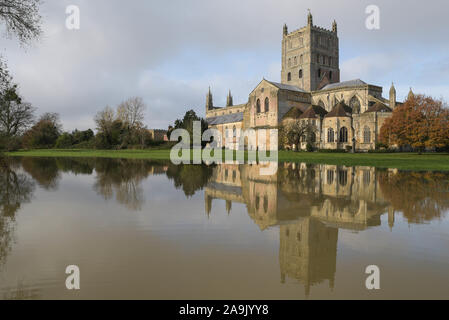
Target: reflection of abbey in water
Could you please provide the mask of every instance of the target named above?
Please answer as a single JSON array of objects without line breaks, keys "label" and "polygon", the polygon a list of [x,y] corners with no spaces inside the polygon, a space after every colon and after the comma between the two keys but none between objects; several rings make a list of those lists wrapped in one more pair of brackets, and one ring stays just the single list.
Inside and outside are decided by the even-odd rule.
[{"label": "reflection of abbey in water", "polygon": [[[284,164],[274,176],[259,176],[260,167],[247,165],[223,165],[215,168],[211,181],[205,191],[206,212],[211,215],[213,199],[225,199],[228,212],[232,211],[232,201],[246,204],[250,216],[262,230],[274,226],[280,226],[280,249],[279,256],[282,282],[288,277],[298,280],[304,284],[307,295],[311,285],[328,280],[329,286],[333,287],[336,265],[338,230],[340,228],[358,231],[381,224],[380,216],[387,212],[390,229],[394,224],[394,211],[382,194],[376,169],[365,167],[348,168],[327,165]],[[384,171],[383,175],[395,175],[395,171]]]},{"label": "reflection of abbey in water", "polygon": [[151,215],[150,204],[144,202],[148,195],[143,187],[150,177],[156,175],[165,175],[175,188],[183,192],[189,198],[204,189],[207,214],[212,216],[213,199],[225,199],[228,212],[232,211],[232,203],[236,202],[246,204],[248,213],[253,220],[262,230],[274,226],[279,226],[280,238],[280,248],[279,257],[282,281],[287,278],[296,279],[304,283],[307,293],[311,285],[327,280],[332,288],[335,275],[338,233],[339,228],[359,231],[381,224],[380,215],[387,213],[389,226],[393,228],[395,211],[410,223],[427,223],[444,215],[449,210],[449,173],[433,172],[397,172],[393,170],[378,170],[366,167],[349,168],[326,165],[281,164],[277,174],[270,176],[260,176],[260,165],[238,165],[204,166],[182,165],[176,166],[168,162],[118,159],[47,158],[10,158],[0,163],[0,270],[7,257],[11,247],[16,219],[25,203],[33,202],[36,188],[48,193],[61,188],[59,181],[66,175],[94,175],[92,190],[107,201],[114,201],[132,211],[144,210]]}]

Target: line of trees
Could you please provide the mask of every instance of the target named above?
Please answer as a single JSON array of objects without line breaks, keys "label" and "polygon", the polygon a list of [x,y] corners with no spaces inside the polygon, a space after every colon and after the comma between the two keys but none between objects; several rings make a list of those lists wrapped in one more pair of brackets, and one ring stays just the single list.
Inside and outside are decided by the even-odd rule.
[{"label": "line of trees", "polygon": [[96,124],[97,134],[95,141],[95,147],[99,149],[108,149],[143,148],[153,145],[152,137],[147,128],[143,123],[145,115],[146,106],[141,97],[133,97],[119,104],[115,110],[108,106],[101,111],[97,113],[94,119]]}]

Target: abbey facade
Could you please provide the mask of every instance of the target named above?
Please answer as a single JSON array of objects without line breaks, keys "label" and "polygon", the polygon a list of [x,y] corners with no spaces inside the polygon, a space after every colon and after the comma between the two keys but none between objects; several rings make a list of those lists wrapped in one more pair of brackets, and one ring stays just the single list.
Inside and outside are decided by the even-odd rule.
[{"label": "abbey facade", "polygon": [[283,29],[281,84],[263,79],[249,95],[248,103],[235,105],[230,91],[225,108],[214,106],[210,88],[206,100],[206,119],[210,127],[219,130],[222,136],[222,145],[237,147],[242,130],[251,129],[277,129],[291,121],[297,121],[314,129],[304,136],[298,145],[289,145],[284,141],[279,141],[282,147],[305,149],[307,144],[311,144],[314,149],[347,149],[362,151],[372,150],[376,148],[381,127],[386,119],[391,116],[393,109],[400,103],[396,101],[396,90],[392,84],[388,100],[382,96],[382,87],[366,83],[359,79],[340,82],[339,53],[339,40],[337,34],[337,24],[334,20],[331,31],[314,25],[312,16],[309,12],[307,26],[289,33],[286,24]]}]

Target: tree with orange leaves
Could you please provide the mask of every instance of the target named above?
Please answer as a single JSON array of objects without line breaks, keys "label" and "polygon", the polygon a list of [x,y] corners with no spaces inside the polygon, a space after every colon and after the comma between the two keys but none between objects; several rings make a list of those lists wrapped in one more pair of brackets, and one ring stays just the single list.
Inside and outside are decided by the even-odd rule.
[{"label": "tree with orange leaves", "polygon": [[425,95],[410,95],[405,103],[394,110],[392,117],[386,120],[380,131],[380,141],[385,144],[391,147],[400,147],[409,146],[421,152],[427,148],[435,148],[440,149],[449,147],[449,111],[446,104],[443,100],[437,100]]}]

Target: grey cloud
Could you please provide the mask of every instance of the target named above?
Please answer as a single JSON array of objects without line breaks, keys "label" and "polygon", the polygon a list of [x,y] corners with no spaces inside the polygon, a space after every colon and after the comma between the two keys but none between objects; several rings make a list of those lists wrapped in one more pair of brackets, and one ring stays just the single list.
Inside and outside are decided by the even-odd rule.
[{"label": "grey cloud", "polygon": [[[25,51],[12,41],[0,39],[0,46],[25,97],[43,112],[52,111],[60,113],[66,129],[93,127],[92,116],[106,104],[113,106],[129,96],[138,95],[143,96],[148,106],[147,124],[152,127],[165,127],[189,108],[203,113],[204,98],[208,85],[213,85],[214,95],[217,104],[223,104],[228,89],[232,88],[237,102],[245,102],[248,94],[263,76],[272,79],[279,76],[280,62],[275,60],[259,61],[262,52],[279,59],[282,27],[285,21],[291,30],[301,27],[306,23],[307,7],[313,11],[315,24],[330,28],[334,17],[339,24],[343,76],[377,80],[376,72],[383,72],[382,83],[387,82],[385,74],[391,78],[409,68],[408,63],[429,52],[442,52],[448,49],[446,16],[449,6],[448,1],[374,1],[358,0],[344,1],[272,1],[266,0],[224,1],[182,0],[158,1],[76,0],[48,1],[42,9],[45,23],[43,39]],[[255,57],[258,71],[247,75],[243,72],[233,74],[223,69],[222,65],[231,64],[240,51]],[[365,6],[376,3],[381,9],[381,30],[371,32],[365,28]],[[70,4],[79,5],[81,12],[81,31],[65,30],[65,7]],[[188,51],[200,52],[193,62],[197,68],[187,76],[177,76],[174,70],[186,68],[179,56]],[[425,70],[440,70],[435,62]]]}]

